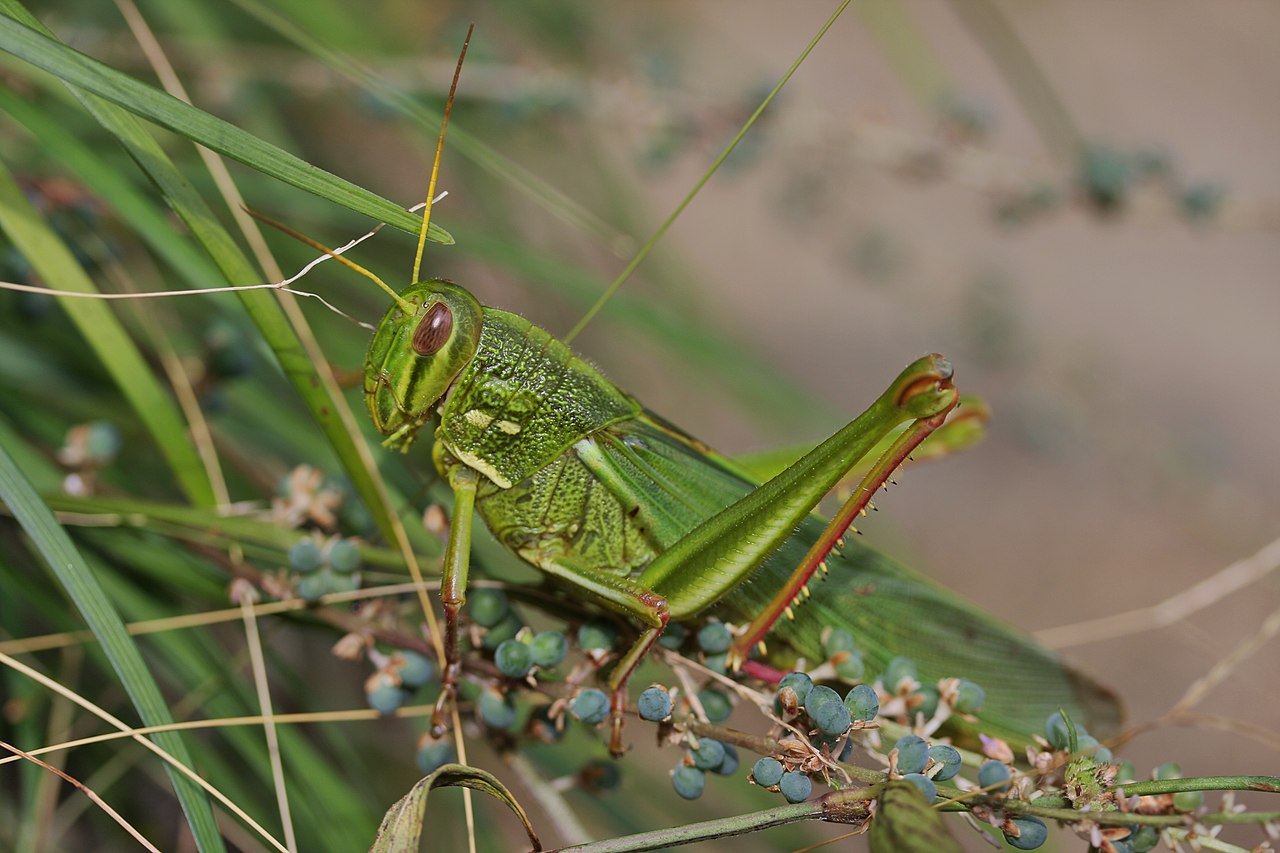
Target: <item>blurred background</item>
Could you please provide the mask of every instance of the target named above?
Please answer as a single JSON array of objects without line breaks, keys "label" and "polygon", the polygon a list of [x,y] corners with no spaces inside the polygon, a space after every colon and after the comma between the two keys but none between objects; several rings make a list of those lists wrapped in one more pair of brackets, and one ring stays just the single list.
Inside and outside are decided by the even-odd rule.
[{"label": "blurred background", "polygon": [[[1275,451],[1275,365],[1280,362],[1280,109],[1279,14],[1257,2],[924,2],[852,4],[752,131],[575,347],[653,409],[728,454],[819,440],[856,413],[912,358],[934,350],[951,356],[961,390],[983,396],[994,410],[986,442],[955,458],[906,472],[862,530],[869,541],[1029,631],[1042,631],[1071,660],[1123,695],[1133,724],[1159,719],[1205,674],[1258,634],[1280,604],[1274,573],[1163,628],[1136,614],[1103,639],[1096,628],[1049,630],[1160,603],[1280,537],[1280,456]],[[718,2],[422,4],[399,0],[361,6],[293,0],[207,4],[140,2],[197,104],[349,179],[408,205],[424,193],[435,133],[403,113],[401,97],[439,107],[468,21],[478,24],[461,82],[436,215],[458,245],[429,249],[425,267],[562,335],[685,194],[829,15],[834,5]],[[1266,638],[1193,708],[1240,724],[1161,728],[1139,735],[1123,752],[1140,770],[1175,759],[1188,775],[1274,772],[1280,759],[1277,640]],[[69,44],[145,80],[153,76],[110,4],[37,4],[33,10]],[[361,219],[237,168],[250,204],[333,245],[366,229]],[[380,314],[380,297],[356,277],[324,268],[304,283],[365,320]],[[310,305],[305,307],[338,371],[358,369],[366,333]],[[408,276],[413,241],[387,232],[360,256],[392,283]],[[11,126],[0,130],[10,167],[45,181],[62,177],[57,166]],[[744,808],[717,793],[680,813],[663,781],[651,796],[665,816],[708,817]],[[378,76],[381,87],[358,86],[327,50],[355,59]],[[766,834],[721,849],[791,849]],[[588,826],[608,834],[607,816],[582,796]],[[308,252],[272,239],[287,267]],[[295,26],[321,47],[299,47]]]}]

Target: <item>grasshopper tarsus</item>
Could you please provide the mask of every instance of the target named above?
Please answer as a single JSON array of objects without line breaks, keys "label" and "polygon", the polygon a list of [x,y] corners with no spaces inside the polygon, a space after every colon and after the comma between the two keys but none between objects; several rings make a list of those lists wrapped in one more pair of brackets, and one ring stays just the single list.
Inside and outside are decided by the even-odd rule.
[{"label": "grasshopper tarsus", "polygon": [[624,686],[612,691],[611,696],[610,721],[610,738],[609,751],[612,757],[619,759],[625,755],[628,749],[623,743],[622,738],[624,723],[624,717],[626,701],[626,688]]}]

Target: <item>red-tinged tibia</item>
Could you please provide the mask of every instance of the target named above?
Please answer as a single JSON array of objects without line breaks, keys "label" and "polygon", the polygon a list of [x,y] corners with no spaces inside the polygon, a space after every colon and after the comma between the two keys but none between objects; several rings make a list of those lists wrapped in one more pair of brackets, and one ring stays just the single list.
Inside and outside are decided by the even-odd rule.
[{"label": "red-tinged tibia", "polygon": [[797,603],[807,583],[879,489],[917,446],[944,422],[949,409],[931,418],[918,420],[911,424],[867,473],[860,484],[809,550],[789,579],[765,607],[736,639],[729,653],[730,659],[739,662],[745,669],[751,649],[763,640],[775,623]]}]

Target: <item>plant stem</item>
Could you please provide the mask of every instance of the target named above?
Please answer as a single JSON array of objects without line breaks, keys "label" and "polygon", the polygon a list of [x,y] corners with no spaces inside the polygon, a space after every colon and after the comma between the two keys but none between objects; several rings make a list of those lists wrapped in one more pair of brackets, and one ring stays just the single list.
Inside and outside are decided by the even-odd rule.
[{"label": "plant stem", "polygon": [[1255,775],[1196,777],[1126,783],[1114,786],[1115,791],[1123,791],[1124,796],[1164,794],[1191,791],[1228,790],[1260,791],[1271,793],[1280,793],[1280,777]]},{"label": "plant stem", "polygon": [[830,793],[815,800],[731,817],[712,820],[563,848],[549,853],[637,853],[720,838],[737,836],[804,820],[820,820],[839,823],[857,823],[868,816],[867,801],[876,797],[878,792],[873,789],[857,789]]}]

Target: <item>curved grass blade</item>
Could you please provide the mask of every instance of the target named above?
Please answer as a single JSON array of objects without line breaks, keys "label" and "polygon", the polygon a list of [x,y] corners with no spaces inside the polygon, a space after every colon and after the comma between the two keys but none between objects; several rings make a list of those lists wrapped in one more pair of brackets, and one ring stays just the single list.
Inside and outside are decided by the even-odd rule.
[{"label": "curved grass blade", "polygon": [[[7,51],[77,87],[274,178],[415,235],[420,227],[419,219],[395,203],[313,165],[237,127],[124,74],[14,19],[14,4],[6,1],[0,8],[0,48]],[[453,240],[446,230],[433,225],[429,238],[438,243],[452,244]]]},{"label": "curved grass blade", "polygon": [[[165,725],[173,721],[168,708],[138,649],[106,594],[62,528],[17,467],[4,448],[0,446],[0,498],[13,514],[96,636],[145,725]],[[200,851],[219,851],[225,849],[206,795],[201,789],[166,764],[166,768]],[[155,734],[156,743],[186,765],[192,763],[184,742],[175,732]]]},{"label": "curved grass blade", "polygon": [[416,783],[411,790],[388,810],[369,853],[416,853],[420,848],[426,806],[429,792],[436,787],[465,787],[483,792],[502,800],[521,821],[530,840],[534,853],[542,850],[541,843],[524,810],[508,789],[495,776],[476,768],[458,764],[446,764]]},{"label": "curved grass blade", "polygon": [[[212,506],[216,500],[208,475],[187,435],[187,427],[174,402],[153,374],[127,332],[107,306],[95,300],[63,300],[62,307],[100,358],[102,363],[151,435],[189,499],[199,505]],[[48,285],[61,291],[95,292],[96,288],[64,243],[43,221],[4,166],[0,163],[0,226]]]}]

